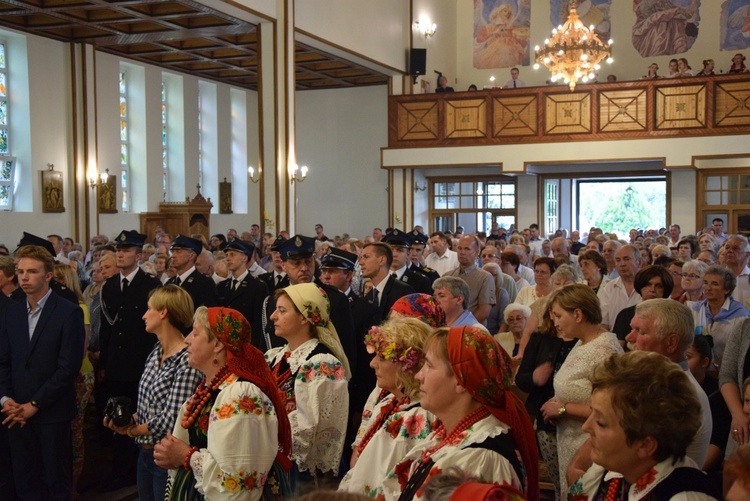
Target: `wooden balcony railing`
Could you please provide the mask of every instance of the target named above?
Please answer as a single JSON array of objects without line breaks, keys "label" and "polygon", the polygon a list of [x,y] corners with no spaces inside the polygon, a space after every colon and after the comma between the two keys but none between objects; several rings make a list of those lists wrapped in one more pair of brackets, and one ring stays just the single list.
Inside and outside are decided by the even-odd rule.
[{"label": "wooden balcony railing", "polygon": [[713,135],[750,134],[750,74],[579,85],[572,93],[566,86],[541,87],[442,94],[391,96],[389,100],[389,148],[541,143],[549,142],[630,139],[650,137],[683,137]]}]

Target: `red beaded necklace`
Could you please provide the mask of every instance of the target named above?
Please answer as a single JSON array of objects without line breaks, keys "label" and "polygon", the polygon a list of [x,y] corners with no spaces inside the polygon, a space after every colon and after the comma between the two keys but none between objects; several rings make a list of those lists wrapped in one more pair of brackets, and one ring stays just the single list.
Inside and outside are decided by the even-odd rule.
[{"label": "red beaded necklace", "polygon": [[403,405],[407,405],[410,401],[407,395],[400,398],[393,396],[390,402],[382,407],[378,417],[368,429],[357,448],[358,452],[360,455],[374,435],[383,425],[388,418],[395,412],[400,409]]},{"label": "red beaded necklace", "polygon": [[458,444],[463,439],[462,434],[479,421],[490,415],[490,413],[483,405],[462,419],[450,434],[446,436],[447,432],[442,422],[435,432],[436,436],[440,438],[440,442],[435,447],[423,451],[420,462],[425,463],[438,451],[445,446]]},{"label": "red beaded necklace", "polygon": [[181,425],[184,429],[189,429],[196,421],[210,399],[213,393],[218,389],[219,385],[231,375],[229,367],[225,364],[216,374],[208,386],[205,378],[196,389],[195,393],[190,399],[187,404],[186,410],[182,420]]}]

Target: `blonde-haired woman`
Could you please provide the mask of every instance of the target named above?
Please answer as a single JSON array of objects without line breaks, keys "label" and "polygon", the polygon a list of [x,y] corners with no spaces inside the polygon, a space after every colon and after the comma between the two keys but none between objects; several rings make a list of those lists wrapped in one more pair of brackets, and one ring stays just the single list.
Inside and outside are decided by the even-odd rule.
[{"label": "blonde-haired woman", "polygon": [[436,417],[419,405],[419,382],[414,378],[424,363],[423,343],[432,331],[430,326],[414,318],[397,318],[389,321],[379,327],[373,327],[365,338],[368,351],[376,355],[370,363],[377,376],[377,385],[371,396],[377,399],[377,403],[371,413],[364,417],[353,446],[352,468],[342,480],[339,490],[371,495],[381,479],[415,446],[424,442],[435,426]]},{"label": "blonde-haired woman", "polygon": [[293,487],[301,495],[318,487],[319,477],[326,476],[331,481],[338,473],[347,428],[348,414],[348,380],[351,374],[348,363],[335,328],[330,320],[330,302],[325,292],[312,283],[294,285],[276,291],[276,309],[270,318],[274,325],[276,335],[286,340],[287,345],[267,351],[265,357],[272,370],[278,386],[284,396],[292,430],[293,447],[292,458],[295,468],[292,475]]}]

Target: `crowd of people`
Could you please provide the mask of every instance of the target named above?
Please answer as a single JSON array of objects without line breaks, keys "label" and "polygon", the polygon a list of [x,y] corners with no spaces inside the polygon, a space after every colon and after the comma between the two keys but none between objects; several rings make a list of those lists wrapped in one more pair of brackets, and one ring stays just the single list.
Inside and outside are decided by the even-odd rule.
[{"label": "crowd of people", "polygon": [[[750,492],[750,254],[746,236],[724,234],[723,219],[684,237],[679,227],[630,231],[625,238],[592,227],[588,232],[558,230],[543,238],[538,225],[470,233],[377,228],[364,238],[328,237],[319,223],[314,236],[260,233],[260,227],[211,235],[170,235],[159,228],[151,237],[132,230],[93,237],[86,253],[72,239],[24,233],[18,247],[0,246],[0,400],[0,491],[6,499],[71,499],[84,466],[85,442],[96,439],[112,450],[111,471],[98,488],[107,493],[135,483],[140,499],[336,499],[540,499],[540,488],[553,489],[556,499],[748,499]],[[97,413],[98,436],[86,438],[83,423],[88,411]]]},{"label": "crowd of people", "polygon": [[[644,75],[639,78],[645,80],[650,80],[676,78],[686,78],[698,76],[714,76],[724,73],[724,69],[717,71],[714,59],[703,60],[700,69],[693,69],[687,58],[674,58],[669,61],[667,70],[664,74],[659,73],[659,65],[654,62],[649,65]],[[513,89],[527,87],[526,83],[519,78],[520,72],[519,68],[515,67],[510,69],[510,79],[502,85],[496,84],[495,77],[491,77],[491,82],[483,89]],[[743,53],[736,53],[731,59],[731,63],[725,74],[748,74],[750,70],[745,66],[746,57]],[[449,86],[447,77],[440,73],[437,80],[436,93],[455,92],[454,88]],[[618,82],[618,77],[614,74],[610,74],[606,76],[606,83]],[[478,87],[474,84],[470,84],[467,90],[469,92],[477,91]],[[563,85],[562,81],[555,82],[548,80],[546,85]],[[593,80],[590,80],[586,83],[599,83],[597,75]],[[632,78],[624,80],[635,80],[638,78]]]}]

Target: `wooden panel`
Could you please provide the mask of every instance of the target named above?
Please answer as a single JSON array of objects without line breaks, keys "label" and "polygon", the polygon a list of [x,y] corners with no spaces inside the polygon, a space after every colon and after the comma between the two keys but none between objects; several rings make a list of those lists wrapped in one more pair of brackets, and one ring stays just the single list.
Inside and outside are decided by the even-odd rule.
[{"label": "wooden panel", "polygon": [[414,140],[437,139],[438,135],[438,107],[436,101],[426,102],[407,102],[399,103],[397,112],[398,140]]},{"label": "wooden panel", "polygon": [[599,92],[599,127],[601,132],[634,131],[646,130],[647,124],[647,93],[645,88],[638,89],[612,90]]},{"label": "wooden panel", "polygon": [[521,136],[536,135],[538,128],[538,99],[536,95],[530,96],[501,97],[493,99],[493,109],[494,113],[493,132],[493,137],[512,136]]},{"label": "wooden panel", "polygon": [[486,137],[486,113],[487,107],[485,99],[473,99],[469,100],[446,100],[445,105],[445,134],[446,138],[482,138]]},{"label": "wooden panel", "polygon": [[545,132],[548,134],[564,134],[587,133],[591,132],[591,97],[590,93],[580,93],[575,93],[547,95],[545,103]]},{"label": "wooden panel", "polygon": [[656,89],[656,129],[674,129],[700,127],[706,127],[706,85],[690,85],[678,87],[664,87]]},{"label": "wooden panel", "polygon": [[750,123],[750,82],[740,82],[738,83],[724,83],[716,85],[715,123],[716,126],[728,126],[745,125]]}]

